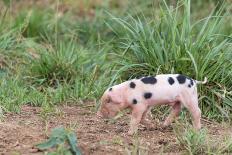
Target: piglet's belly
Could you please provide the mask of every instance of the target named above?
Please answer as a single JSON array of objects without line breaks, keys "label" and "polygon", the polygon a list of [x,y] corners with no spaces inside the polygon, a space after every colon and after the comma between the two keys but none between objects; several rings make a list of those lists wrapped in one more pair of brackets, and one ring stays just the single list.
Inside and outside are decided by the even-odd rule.
[{"label": "piglet's belly", "polygon": [[164,104],[172,106],[177,102],[179,101],[175,98],[177,97],[172,97],[170,98],[165,98],[153,99],[149,101],[148,102],[149,105],[164,105]]}]

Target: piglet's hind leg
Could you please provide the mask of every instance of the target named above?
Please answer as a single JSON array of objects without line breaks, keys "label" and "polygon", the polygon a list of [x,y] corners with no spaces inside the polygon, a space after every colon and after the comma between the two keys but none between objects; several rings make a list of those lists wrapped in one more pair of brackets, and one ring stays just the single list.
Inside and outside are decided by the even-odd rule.
[{"label": "piglet's hind leg", "polygon": [[172,106],[172,110],[168,116],[165,120],[163,124],[164,127],[166,127],[170,125],[179,114],[181,110],[181,106],[180,102],[174,102],[176,103]]},{"label": "piglet's hind leg", "polygon": [[193,122],[193,127],[197,130],[199,130],[201,127],[201,121],[200,123],[201,117],[201,111],[199,107],[198,106],[198,102],[197,95],[189,97],[187,94],[184,94],[182,97],[183,104],[188,110],[191,113]]}]

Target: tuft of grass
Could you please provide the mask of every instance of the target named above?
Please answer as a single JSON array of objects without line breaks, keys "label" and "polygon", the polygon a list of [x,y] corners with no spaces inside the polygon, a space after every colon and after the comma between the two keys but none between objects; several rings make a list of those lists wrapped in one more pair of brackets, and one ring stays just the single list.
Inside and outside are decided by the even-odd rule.
[{"label": "tuft of grass", "polygon": [[83,53],[87,53],[85,50],[76,46],[74,42],[70,41],[72,42],[60,42],[58,46],[59,47],[53,47],[52,45],[47,48],[44,48],[40,53],[40,58],[32,60],[30,71],[30,76],[37,80],[37,81],[42,83],[46,83],[51,86],[56,86],[60,83],[64,83],[65,82],[69,83],[73,83],[76,77],[79,75],[82,68],[84,66],[85,60],[83,60]]},{"label": "tuft of grass", "polygon": [[22,81],[17,77],[13,78],[4,78],[0,80],[0,105],[5,108],[2,110],[7,111],[12,111],[19,112],[20,110],[20,105],[25,104],[26,102],[26,98],[27,90]]},{"label": "tuft of grass", "polygon": [[225,132],[224,134],[219,137],[218,136],[216,137],[207,132],[208,131],[204,128],[199,131],[197,131],[192,128],[190,128],[190,124],[188,124],[186,120],[185,118],[184,123],[176,122],[175,126],[174,127],[174,132],[177,138],[177,140],[179,144],[186,152],[186,154],[196,155],[199,154],[217,154],[230,153],[232,152],[231,148],[232,144],[232,139],[231,135]]},{"label": "tuft of grass", "polygon": [[174,131],[177,136],[177,139],[181,146],[186,150],[187,150],[188,154],[194,155],[195,154],[204,154],[206,147],[207,149],[206,142],[206,130],[203,129],[199,132],[198,132],[193,129],[187,129],[183,132],[182,130],[176,128]]},{"label": "tuft of grass", "polygon": [[27,88],[27,97],[25,99],[27,104],[33,106],[41,106],[45,104],[48,104],[49,100],[49,98],[48,94],[42,92],[33,87],[29,88]]}]

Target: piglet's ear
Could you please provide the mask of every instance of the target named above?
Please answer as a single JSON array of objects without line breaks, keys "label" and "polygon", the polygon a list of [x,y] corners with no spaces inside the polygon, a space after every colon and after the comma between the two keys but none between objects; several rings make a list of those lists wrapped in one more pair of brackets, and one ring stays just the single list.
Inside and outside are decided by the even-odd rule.
[{"label": "piglet's ear", "polygon": [[120,102],[112,102],[113,104],[117,104],[117,105],[122,103]]}]

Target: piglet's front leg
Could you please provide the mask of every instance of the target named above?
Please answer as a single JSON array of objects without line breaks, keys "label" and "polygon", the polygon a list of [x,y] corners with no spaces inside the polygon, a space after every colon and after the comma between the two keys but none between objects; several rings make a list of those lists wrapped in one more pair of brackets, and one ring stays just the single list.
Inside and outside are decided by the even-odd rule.
[{"label": "piglet's front leg", "polygon": [[137,133],[138,127],[141,120],[144,112],[145,112],[147,108],[144,106],[134,105],[137,107],[133,107],[132,112],[130,126],[128,133],[128,135],[134,135],[132,134]]}]

